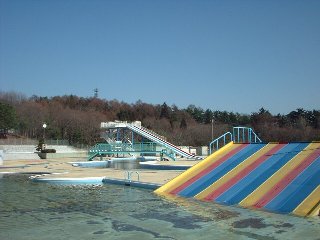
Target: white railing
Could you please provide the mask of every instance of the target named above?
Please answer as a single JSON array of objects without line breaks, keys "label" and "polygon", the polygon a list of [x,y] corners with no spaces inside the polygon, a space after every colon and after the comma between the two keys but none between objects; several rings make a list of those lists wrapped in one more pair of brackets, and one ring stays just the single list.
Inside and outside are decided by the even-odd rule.
[{"label": "white railing", "polygon": [[176,146],[171,143],[159,138],[148,131],[145,131],[144,129],[133,126],[128,126],[129,128],[130,129],[134,131],[143,135],[151,140],[156,142],[162,145],[163,145],[168,148],[185,157],[194,157],[194,155],[186,152],[182,150]]}]

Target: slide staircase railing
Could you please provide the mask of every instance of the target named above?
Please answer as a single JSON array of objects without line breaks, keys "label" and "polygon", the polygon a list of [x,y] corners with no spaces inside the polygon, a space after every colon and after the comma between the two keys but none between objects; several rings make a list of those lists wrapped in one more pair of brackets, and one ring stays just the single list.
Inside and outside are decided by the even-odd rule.
[{"label": "slide staircase railing", "polygon": [[244,127],[233,127],[233,130],[231,134],[231,132],[227,132],[219,137],[210,142],[209,147],[209,153],[211,154],[215,151],[224,146],[230,142],[239,143],[261,143],[262,141],[253,130],[252,128]]},{"label": "slide staircase railing", "polygon": [[148,132],[153,135],[160,139],[163,139],[161,140],[166,141],[166,137],[163,136],[158,134],[155,132],[149,129],[142,126],[140,128],[145,131]]},{"label": "slide staircase railing", "polygon": [[136,126],[127,124],[129,125],[126,126],[131,130],[141,135],[146,138],[159,144],[163,146],[177,154],[187,158],[194,158],[194,155],[186,152],[182,150],[176,146],[161,138],[155,135],[147,129],[145,128],[140,128]]}]

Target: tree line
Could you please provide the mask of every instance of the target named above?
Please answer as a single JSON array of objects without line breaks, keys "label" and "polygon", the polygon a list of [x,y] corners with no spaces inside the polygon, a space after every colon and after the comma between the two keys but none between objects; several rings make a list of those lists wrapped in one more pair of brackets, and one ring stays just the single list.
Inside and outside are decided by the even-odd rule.
[{"label": "tree line", "polygon": [[95,97],[80,97],[73,95],[47,97],[35,96],[27,97],[22,94],[13,92],[0,92],[0,131],[14,129],[14,133],[22,137],[41,139],[44,133],[43,123],[47,123],[46,138],[55,139],[67,139],[71,145],[78,143],[91,145],[100,140],[100,123],[114,120],[129,121],[139,120],[146,127],[166,137],[170,141],[177,145],[187,145],[198,146],[207,145],[213,139],[228,131],[234,126],[243,126],[252,127],[263,141],[309,141],[320,140],[320,110],[306,110],[301,108],[294,110],[287,114],[280,114],[274,115],[264,108],[250,114],[243,114],[225,111],[203,109],[194,105],[190,105],[185,109],[180,109],[174,105],[170,106],[165,103],[156,105],[145,103],[139,100],[135,103],[130,104],[116,100],[108,100]]}]

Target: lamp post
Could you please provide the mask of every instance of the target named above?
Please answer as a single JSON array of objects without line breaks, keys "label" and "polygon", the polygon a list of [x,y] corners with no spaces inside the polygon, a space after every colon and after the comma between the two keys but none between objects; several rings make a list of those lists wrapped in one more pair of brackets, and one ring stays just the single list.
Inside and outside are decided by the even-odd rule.
[{"label": "lamp post", "polygon": [[213,127],[214,119],[211,119],[211,140],[213,140]]},{"label": "lamp post", "polygon": [[47,126],[46,122],[45,124],[44,122],[42,126],[44,130],[43,135],[43,140],[45,144],[45,130]]}]

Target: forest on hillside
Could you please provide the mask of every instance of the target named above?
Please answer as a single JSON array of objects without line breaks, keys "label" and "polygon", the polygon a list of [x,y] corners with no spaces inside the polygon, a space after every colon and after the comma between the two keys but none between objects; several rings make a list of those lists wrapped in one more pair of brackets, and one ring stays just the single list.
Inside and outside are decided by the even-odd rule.
[{"label": "forest on hillside", "polygon": [[320,110],[306,110],[301,108],[294,110],[287,114],[272,115],[267,109],[262,108],[250,114],[243,114],[225,111],[213,110],[190,105],[185,109],[180,109],[175,105],[169,106],[165,103],[156,105],[145,103],[139,100],[135,103],[131,104],[114,100],[101,99],[97,97],[80,97],[73,95],[46,97],[37,96],[27,97],[21,93],[9,92],[0,92],[0,130],[5,131],[9,129],[19,136],[28,138],[41,139],[43,135],[43,123],[47,123],[46,138],[51,139],[66,139],[71,144],[84,144],[91,145],[100,140],[100,123],[114,120],[129,121],[141,121],[143,126],[148,128],[167,138],[167,140],[177,145],[184,145],[197,146],[208,145],[211,140],[230,130],[234,126],[251,126],[263,141],[305,141],[320,140]]}]

